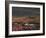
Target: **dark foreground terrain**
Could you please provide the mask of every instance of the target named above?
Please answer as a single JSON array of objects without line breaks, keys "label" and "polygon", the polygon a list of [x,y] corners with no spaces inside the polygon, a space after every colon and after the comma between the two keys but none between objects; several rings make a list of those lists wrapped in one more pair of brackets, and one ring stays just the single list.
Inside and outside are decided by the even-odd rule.
[{"label": "dark foreground terrain", "polygon": [[30,16],[26,17],[28,16],[21,17],[17,17],[13,16],[12,19],[12,31],[18,31],[31,30],[40,30],[40,17],[38,16],[34,16],[28,17]]}]

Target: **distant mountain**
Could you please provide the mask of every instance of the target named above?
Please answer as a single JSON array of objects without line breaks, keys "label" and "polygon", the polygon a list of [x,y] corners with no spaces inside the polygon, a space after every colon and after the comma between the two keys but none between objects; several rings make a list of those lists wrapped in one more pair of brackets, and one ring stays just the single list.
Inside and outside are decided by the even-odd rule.
[{"label": "distant mountain", "polygon": [[18,22],[23,23],[40,23],[40,17],[38,16],[34,16],[28,17],[24,16],[26,17],[17,17],[13,16],[12,18],[12,22],[15,22],[20,23]]}]

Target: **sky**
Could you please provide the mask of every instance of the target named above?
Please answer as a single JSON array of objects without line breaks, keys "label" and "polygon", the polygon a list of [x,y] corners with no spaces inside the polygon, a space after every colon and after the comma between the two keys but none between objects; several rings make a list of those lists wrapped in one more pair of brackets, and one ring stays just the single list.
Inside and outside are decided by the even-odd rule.
[{"label": "sky", "polygon": [[12,16],[39,16],[40,14],[40,8],[33,8],[29,7],[31,8],[27,7],[12,7]]}]

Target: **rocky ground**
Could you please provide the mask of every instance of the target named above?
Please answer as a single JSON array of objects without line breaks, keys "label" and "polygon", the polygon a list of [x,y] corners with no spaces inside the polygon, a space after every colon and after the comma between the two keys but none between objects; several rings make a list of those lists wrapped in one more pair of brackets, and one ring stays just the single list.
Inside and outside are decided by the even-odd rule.
[{"label": "rocky ground", "polygon": [[34,16],[28,17],[30,16],[26,17],[28,16],[21,17],[17,17],[13,16],[12,19],[12,31],[18,31],[31,30],[39,30],[40,28],[40,17],[38,16]]}]

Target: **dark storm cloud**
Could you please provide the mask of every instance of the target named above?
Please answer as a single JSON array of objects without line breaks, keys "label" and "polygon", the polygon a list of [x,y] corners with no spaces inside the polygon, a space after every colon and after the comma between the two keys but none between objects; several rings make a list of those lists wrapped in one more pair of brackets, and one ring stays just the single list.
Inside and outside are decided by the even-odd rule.
[{"label": "dark storm cloud", "polygon": [[39,17],[40,13],[40,8],[32,8],[20,7],[12,7],[12,15],[15,16],[37,16],[38,15]]}]

